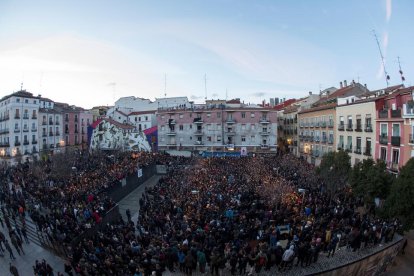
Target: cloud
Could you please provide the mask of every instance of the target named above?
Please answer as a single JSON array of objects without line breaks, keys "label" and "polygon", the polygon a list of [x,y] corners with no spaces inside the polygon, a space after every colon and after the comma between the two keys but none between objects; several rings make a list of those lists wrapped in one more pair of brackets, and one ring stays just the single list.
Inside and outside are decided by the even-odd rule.
[{"label": "cloud", "polygon": [[190,99],[195,100],[200,100],[204,98],[202,96],[192,95],[191,94]]},{"label": "cloud", "polygon": [[389,22],[391,18],[392,12],[392,0],[386,0],[386,21]]},{"label": "cloud", "polygon": [[266,96],[267,93],[263,92],[255,92],[257,93],[252,93],[251,96],[261,98],[265,96]]}]

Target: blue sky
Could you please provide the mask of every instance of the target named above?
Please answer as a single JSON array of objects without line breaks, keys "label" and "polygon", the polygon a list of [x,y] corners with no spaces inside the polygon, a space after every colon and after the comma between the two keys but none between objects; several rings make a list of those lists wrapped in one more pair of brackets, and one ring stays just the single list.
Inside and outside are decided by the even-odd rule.
[{"label": "blue sky", "polygon": [[111,105],[118,97],[131,95],[151,99],[164,96],[165,73],[167,96],[187,96],[198,103],[205,98],[204,74],[207,74],[207,98],[226,98],[226,89],[228,98],[240,97],[247,102],[260,102],[271,97],[299,97],[332,86],[338,86],[343,79],[359,81],[372,89],[384,87],[385,82],[381,67],[379,54],[372,30],[376,30],[386,61],[386,67],[391,79],[391,84],[401,83],[398,71],[397,55],[400,57],[407,85],[414,84],[414,38],[413,34],[414,18],[414,2],[409,0],[292,1],[113,1],[9,1],[1,0],[0,5],[0,97],[19,89],[22,81],[26,90],[51,98],[56,101],[67,102],[89,108],[96,105]]}]

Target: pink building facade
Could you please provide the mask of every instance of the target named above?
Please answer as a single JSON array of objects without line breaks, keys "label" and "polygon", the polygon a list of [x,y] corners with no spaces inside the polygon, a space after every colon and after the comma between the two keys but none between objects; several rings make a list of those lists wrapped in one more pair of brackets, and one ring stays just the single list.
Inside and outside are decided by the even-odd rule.
[{"label": "pink building facade", "polygon": [[219,105],[208,105],[196,106],[190,109],[181,109],[159,110],[157,113],[158,137],[158,146],[160,150],[175,149],[206,151],[222,151],[228,149],[236,151],[246,148],[248,152],[267,151],[276,150],[277,136],[277,115],[276,111],[259,107],[243,106],[241,103],[240,106],[221,104]]},{"label": "pink building facade", "polygon": [[398,173],[400,168],[405,165],[408,160],[413,156],[413,148],[412,133],[414,124],[414,120],[413,108],[411,108],[413,100],[413,93],[414,87],[409,87],[407,88],[402,88],[391,94],[380,98],[376,102],[377,117],[376,120],[376,135],[377,139],[376,143],[375,158],[385,161],[387,165],[387,167],[391,172]]}]

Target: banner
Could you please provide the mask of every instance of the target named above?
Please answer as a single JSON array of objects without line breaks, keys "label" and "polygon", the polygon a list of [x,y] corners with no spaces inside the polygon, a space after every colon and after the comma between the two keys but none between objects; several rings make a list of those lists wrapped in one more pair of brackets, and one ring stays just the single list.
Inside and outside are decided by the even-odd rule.
[{"label": "banner", "polygon": [[138,170],[138,178],[142,177],[143,175],[142,169],[140,167]]},{"label": "banner", "polygon": [[245,147],[241,147],[241,150],[240,155],[243,156],[247,156],[247,148]]}]

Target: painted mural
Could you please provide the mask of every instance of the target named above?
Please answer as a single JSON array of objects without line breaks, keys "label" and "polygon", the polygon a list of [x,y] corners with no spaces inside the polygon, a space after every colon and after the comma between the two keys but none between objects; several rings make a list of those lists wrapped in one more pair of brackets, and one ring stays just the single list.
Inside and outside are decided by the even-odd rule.
[{"label": "painted mural", "polygon": [[124,125],[114,121],[110,120],[103,119],[93,125],[94,127],[91,134],[90,143],[90,149],[115,150],[145,151],[149,152],[151,151],[151,147],[147,140],[146,136],[143,132],[139,132],[135,131],[133,127],[128,125]]}]

